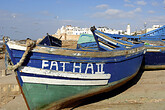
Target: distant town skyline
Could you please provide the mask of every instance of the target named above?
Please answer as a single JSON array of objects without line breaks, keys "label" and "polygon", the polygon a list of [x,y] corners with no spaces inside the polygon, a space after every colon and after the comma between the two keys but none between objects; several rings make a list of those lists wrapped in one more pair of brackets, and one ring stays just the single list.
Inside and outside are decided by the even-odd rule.
[{"label": "distant town skyline", "polygon": [[97,27],[101,26],[105,26],[111,28],[119,30],[125,30],[129,23],[131,27],[131,32],[138,30],[144,29],[145,22],[148,29],[154,24],[163,25],[165,24],[164,14],[165,12],[165,0],[114,0],[73,0],[9,0],[0,0],[0,36],[8,36],[12,39],[24,39],[28,38],[37,39],[43,37],[46,33],[53,34],[57,31],[57,29],[64,25],[70,25],[80,27],[84,27],[89,28],[94,25]]}]

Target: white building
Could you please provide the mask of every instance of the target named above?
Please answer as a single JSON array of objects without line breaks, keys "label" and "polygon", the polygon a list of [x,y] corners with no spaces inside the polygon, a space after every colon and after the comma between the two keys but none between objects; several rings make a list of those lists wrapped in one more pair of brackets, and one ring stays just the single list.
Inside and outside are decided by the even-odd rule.
[{"label": "white building", "polygon": [[69,35],[74,35],[87,34],[92,34],[92,33],[89,28],[83,28],[77,27],[73,27],[70,25],[65,26],[67,27],[62,26],[60,29],[59,28],[55,34],[58,35],[64,34]]},{"label": "white building", "polygon": [[97,29],[102,32],[112,34],[121,34],[125,31],[119,30],[111,29],[107,27],[98,27]]},{"label": "white building", "polygon": [[[67,27],[62,26],[60,29],[59,28],[55,34],[56,35],[60,35],[64,34],[69,35],[73,35],[88,34],[92,34],[91,30],[89,29],[91,28],[83,28],[77,27],[73,27],[70,25],[65,26]],[[116,34],[124,34],[124,31],[123,30],[119,30],[111,29],[107,27],[98,27],[97,29],[105,33]]]},{"label": "white building", "polygon": [[127,35],[131,35],[131,31],[130,24],[128,24],[127,27],[126,35],[127,33]]},{"label": "white building", "polygon": [[153,25],[152,28],[147,28],[146,31],[147,32],[154,30],[163,26],[164,25]]}]

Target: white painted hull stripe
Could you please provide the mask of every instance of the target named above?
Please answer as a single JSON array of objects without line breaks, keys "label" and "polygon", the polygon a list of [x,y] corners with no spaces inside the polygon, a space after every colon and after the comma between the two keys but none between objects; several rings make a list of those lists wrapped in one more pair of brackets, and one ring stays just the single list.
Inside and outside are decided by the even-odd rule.
[{"label": "white painted hull stripe", "polygon": [[71,78],[86,79],[110,79],[111,75],[112,74],[103,74],[105,73],[99,74],[91,74],[79,73],[67,72],[59,71],[44,69],[37,68],[24,66],[21,66],[19,69],[20,72],[26,73],[30,73],[40,75],[53,76],[58,77]]},{"label": "white painted hull stripe", "polygon": [[160,49],[147,49],[147,52],[151,52],[149,51],[154,52],[160,52],[162,50]]},{"label": "white painted hull stripe", "polygon": [[112,50],[114,49],[100,42],[99,43],[100,45],[110,50]]},{"label": "white painted hull stripe", "polygon": [[117,43],[110,40],[104,37],[103,37],[96,33],[96,35],[105,40],[106,41],[107,41],[115,45],[117,45]]},{"label": "white painted hull stripe", "polygon": [[[11,41],[9,43],[8,41],[7,44],[8,45],[10,49],[23,50],[25,51],[26,50],[26,46],[24,46],[18,45]],[[11,42],[12,42],[12,44],[10,43]]]},{"label": "white painted hull stripe", "polygon": [[37,77],[22,76],[21,77],[23,81],[23,82],[30,83],[46,84],[61,85],[106,85],[108,82],[108,80],[72,80],[58,79],[45,78]]}]

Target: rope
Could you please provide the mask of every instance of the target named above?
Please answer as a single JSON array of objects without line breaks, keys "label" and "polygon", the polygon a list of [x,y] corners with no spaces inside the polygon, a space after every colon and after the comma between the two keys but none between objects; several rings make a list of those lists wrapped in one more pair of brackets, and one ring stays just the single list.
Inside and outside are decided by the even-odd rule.
[{"label": "rope", "polygon": [[27,39],[26,42],[26,47],[27,47],[25,52],[24,53],[22,57],[18,63],[14,65],[8,65],[8,68],[6,69],[11,70],[15,70],[19,67],[22,66],[22,65],[26,58],[29,52],[31,52],[31,51],[35,46],[35,42],[30,39]]}]

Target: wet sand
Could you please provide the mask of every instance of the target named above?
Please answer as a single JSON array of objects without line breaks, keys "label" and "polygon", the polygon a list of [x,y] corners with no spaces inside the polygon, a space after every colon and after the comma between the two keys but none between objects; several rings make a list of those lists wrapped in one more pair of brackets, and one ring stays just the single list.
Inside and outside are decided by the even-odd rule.
[{"label": "wet sand", "polygon": [[[105,93],[85,99],[83,103],[80,105],[74,108],[74,110],[165,110],[165,70],[144,71],[141,70],[136,77],[121,87],[114,90],[110,92]],[[27,107],[18,87],[17,82],[15,78],[15,74],[12,72],[8,72],[8,75],[2,77],[2,73],[1,70],[5,69],[4,63],[4,59],[0,59],[0,106],[0,110],[27,110]]]}]

